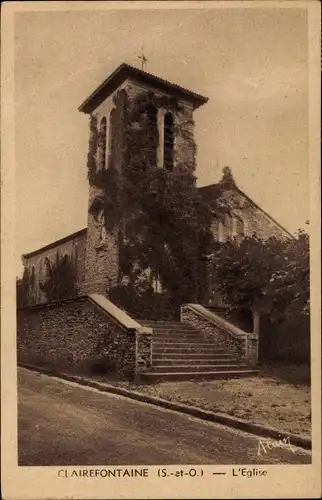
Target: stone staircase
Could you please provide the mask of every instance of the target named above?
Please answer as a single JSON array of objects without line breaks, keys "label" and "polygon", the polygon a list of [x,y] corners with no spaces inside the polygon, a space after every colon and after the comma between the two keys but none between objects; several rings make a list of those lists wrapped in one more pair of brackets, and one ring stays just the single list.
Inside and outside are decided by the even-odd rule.
[{"label": "stone staircase", "polygon": [[202,331],[187,323],[176,321],[148,321],[138,320],[141,325],[153,328],[152,345],[152,369],[142,375],[142,379],[148,381],[177,380],[192,379],[216,379],[252,376],[259,372],[251,368],[239,360],[236,354],[223,347],[216,344],[214,340],[206,338]]}]

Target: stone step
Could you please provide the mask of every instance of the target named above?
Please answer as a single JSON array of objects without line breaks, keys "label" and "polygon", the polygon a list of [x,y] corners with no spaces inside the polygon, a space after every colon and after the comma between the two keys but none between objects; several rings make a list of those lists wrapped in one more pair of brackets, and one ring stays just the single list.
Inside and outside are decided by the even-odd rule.
[{"label": "stone step", "polygon": [[173,336],[178,334],[182,334],[191,336],[195,335],[204,336],[204,334],[202,331],[198,330],[186,329],[177,328],[175,329],[153,329],[153,335],[171,335]]},{"label": "stone step", "polygon": [[222,347],[213,343],[197,342],[188,342],[178,339],[174,341],[152,341],[152,351],[156,353],[157,352],[165,352],[198,353],[202,354],[206,352],[207,354],[214,353],[223,353],[236,356],[237,350],[232,348],[228,350],[227,347]]},{"label": "stone step", "polygon": [[180,340],[188,342],[192,341],[193,342],[201,342],[208,341],[208,340],[213,343],[214,343],[214,341],[210,339],[206,339],[202,336],[194,335],[190,335],[178,334],[174,333],[173,335],[165,335],[153,334],[152,336],[152,340],[163,341],[167,341]]},{"label": "stone step", "polygon": [[156,361],[162,360],[171,362],[177,360],[181,362],[183,361],[187,364],[194,361],[206,362],[210,365],[212,361],[219,362],[230,362],[235,361],[239,362],[239,358],[235,356],[230,354],[219,356],[215,354],[206,355],[198,353],[184,353],[180,354],[158,353],[152,353],[152,359]]},{"label": "stone step", "polygon": [[173,380],[177,381],[184,380],[209,380],[226,379],[247,377],[251,377],[255,376],[259,374],[259,370],[247,369],[243,369],[239,370],[225,370],[211,371],[189,372],[183,372],[179,370],[176,372],[166,372],[162,373],[148,372],[142,373],[140,376],[143,382],[152,383],[160,382],[168,380],[168,381]]},{"label": "stone step", "polygon": [[141,325],[144,326],[150,326],[151,328],[163,330],[181,329],[189,331],[192,330],[197,330],[199,329],[194,326],[186,323],[170,324],[158,324],[149,323]]},{"label": "stone step", "polygon": [[179,352],[178,350],[179,348],[181,353],[183,352],[190,353],[199,353],[201,354],[205,352],[209,354],[212,353],[223,353],[232,355],[236,355],[236,350],[221,350],[218,346],[210,344],[205,344],[177,342],[171,342],[163,343],[165,342],[156,343],[152,342],[152,352],[172,352],[174,353]]},{"label": "stone step", "polygon": [[187,353],[185,354],[190,355],[197,354],[204,355],[202,354],[209,355],[207,354],[222,355],[226,355],[230,353],[226,350],[212,346],[211,345],[207,347],[191,346],[189,345],[185,347],[174,347],[171,344],[165,347],[161,345],[157,347],[153,344],[152,349],[153,354],[169,354],[174,355]]},{"label": "stone step", "polygon": [[195,360],[199,359],[204,360],[210,359],[219,360],[226,360],[237,359],[229,353],[220,353],[212,352],[208,353],[190,352],[185,351],[181,353],[176,353],[178,352],[173,353],[165,352],[161,353],[152,351],[152,359],[156,361],[162,359],[172,360],[177,359]]},{"label": "stone step", "polygon": [[[218,359],[215,358],[207,359],[196,358],[188,359],[184,356],[182,359],[176,358],[172,359],[166,358],[156,358],[152,357],[152,364],[153,368],[164,367],[176,366],[176,367],[180,366],[192,368],[202,366],[226,366],[240,366],[240,365],[237,359],[232,357],[228,358]],[[189,362],[189,365],[186,363]]]},{"label": "stone step", "polygon": [[198,334],[203,334],[203,332],[204,331],[193,328],[175,327],[177,328],[153,328],[153,331],[157,333],[169,333],[173,334],[175,332],[180,332],[188,334],[194,334],[200,333]]},{"label": "stone step", "polygon": [[175,347],[172,350],[171,344],[163,345],[161,344],[156,345],[152,343],[152,352],[155,354],[164,354],[168,353],[175,354],[185,354],[183,353],[192,354],[222,354],[231,355],[235,356],[238,355],[237,351],[230,350],[220,351],[214,346],[206,347],[188,344],[172,344]]},{"label": "stone step", "polygon": [[187,330],[198,330],[198,328],[188,323],[181,323],[179,322],[175,324],[176,323],[167,323],[169,324],[163,323],[152,323],[150,322],[146,323],[141,321],[142,326],[150,326],[151,328],[162,329],[179,329],[181,328]]},{"label": "stone step", "polygon": [[225,363],[227,364],[222,363],[216,364],[213,363],[209,364],[204,364],[168,365],[170,364],[164,365],[160,365],[153,367],[153,373],[181,372],[191,372],[189,373],[204,371],[204,372],[209,371],[213,372],[217,371],[230,370],[240,370],[247,369],[247,365],[243,365],[235,362],[236,363]]},{"label": "stone step", "polygon": [[204,349],[208,351],[211,350],[218,352],[231,352],[231,349],[229,349],[225,346],[208,341],[199,342],[174,340],[152,340],[152,347],[155,349],[169,349],[173,350],[190,348],[191,349]]},{"label": "stone step", "polygon": [[[153,330],[153,334],[166,334],[173,335],[181,333],[183,334],[190,335],[204,335],[204,331],[190,328],[182,328],[176,327],[178,328],[152,328]],[[145,325],[142,326],[146,327]]]},{"label": "stone step", "polygon": [[188,323],[184,323],[177,321],[163,321],[143,320],[137,320],[138,323],[143,326],[149,326],[152,328],[159,328],[163,329],[168,328],[178,328],[191,329],[196,330],[196,328]]},{"label": "stone step", "polygon": [[164,339],[156,339],[152,338],[152,346],[160,347],[161,346],[171,346],[186,347],[190,346],[194,347],[198,346],[203,347],[208,347],[210,346],[214,348],[218,348],[221,347],[216,345],[213,341],[204,340],[200,341],[196,339],[186,340],[188,339],[170,339],[172,338]]},{"label": "stone step", "polygon": [[176,328],[170,329],[164,329],[154,328],[153,331],[153,335],[170,335],[174,336],[175,335],[182,334],[190,336],[198,335],[200,336],[204,336],[203,332],[199,330],[189,329]]}]

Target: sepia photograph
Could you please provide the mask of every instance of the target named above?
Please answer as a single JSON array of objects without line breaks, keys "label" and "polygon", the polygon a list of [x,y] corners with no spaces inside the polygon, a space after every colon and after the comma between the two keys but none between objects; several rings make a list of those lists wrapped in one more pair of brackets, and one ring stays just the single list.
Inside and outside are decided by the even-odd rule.
[{"label": "sepia photograph", "polygon": [[[146,2],[147,7],[135,2],[70,2],[20,2],[12,15],[12,97],[15,212],[11,274],[15,312],[13,367],[16,399],[15,464],[17,472],[32,474],[45,467],[64,489],[94,479],[114,485],[105,498],[118,498],[116,480],[153,482],[154,488],[121,498],[175,498],[160,489],[174,479],[176,498],[185,498],[179,482],[190,485],[190,498],[214,498],[217,483],[209,483],[207,496],[197,485],[206,480],[227,481],[227,499],[243,495],[236,485],[247,483],[249,499],[253,481],[273,481],[274,470],[307,470],[308,491],[313,497],[319,482],[313,472],[312,395],[313,367],[320,368],[319,340],[319,326],[312,321],[312,228],[317,220],[312,211],[312,180],[319,178],[320,167],[310,152],[311,84],[309,2],[268,2],[178,2]],[[78,498],[103,498],[100,493],[88,495],[86,487]],[[32,498],[43,498],[41,489],[34,490]]]}]

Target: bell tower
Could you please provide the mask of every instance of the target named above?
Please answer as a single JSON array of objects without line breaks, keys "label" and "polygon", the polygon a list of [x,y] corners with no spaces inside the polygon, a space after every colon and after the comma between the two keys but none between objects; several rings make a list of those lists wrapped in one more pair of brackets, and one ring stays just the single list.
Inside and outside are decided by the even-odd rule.
[{"label": "bell tower", "polygon": [[[196,148],[194,137],[193,112],[207,102],[207,98],[164,80],[145,71],[123,63],[81,104],[78,110],[90,116],[90,136],[88,158],[89,184],[89,202],[87,240],[86,244],[84,293],[95,293],[108,294],[109,288],[119,283],[122,277],[120,270],[120,231],[118,227],[110,228],[109,222],[104,215],[104,210],[99,207],[99,201],[104,199],[104,180],[108,181],[116,171],[122,179],[122,171],[126,166],[131,150],[126,152],[124,130],[131,131],[134,135],[139,127],[143,128],[152,139],[146,161],[151,165],[170,172],[183,168],[194,169]],[[134,103],[137,108],[136,119],[128,111]],[[92,211],[95,205],[97,211]],[[113,198],[109,201],[113,205]]]}]

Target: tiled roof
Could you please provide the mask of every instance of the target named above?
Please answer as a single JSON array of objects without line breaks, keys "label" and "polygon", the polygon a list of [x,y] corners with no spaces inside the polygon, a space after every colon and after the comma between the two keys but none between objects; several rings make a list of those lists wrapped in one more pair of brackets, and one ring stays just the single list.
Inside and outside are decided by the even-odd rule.
[{"label": "tiled roof", "polygon": [[202,96],[154,75],[124,63],[123,63],[78,107],[79,111],[89,114],[96,109],[98,105],[112,93],[128,78],[130,78],[140,83],[152,86],[157,89],[168,93],[174,97],[184,99],[188,101],[192,104],[194,109],[199,107],[208,101],[208,98]]}]

